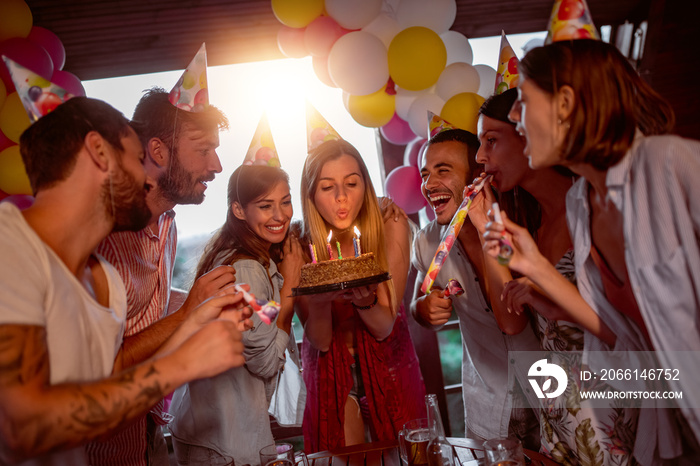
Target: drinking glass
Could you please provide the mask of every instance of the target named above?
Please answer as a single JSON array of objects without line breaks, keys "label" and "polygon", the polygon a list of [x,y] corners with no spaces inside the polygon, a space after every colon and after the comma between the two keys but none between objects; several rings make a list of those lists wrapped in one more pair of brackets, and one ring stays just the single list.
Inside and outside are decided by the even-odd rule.
[{"label": "drinking glass", "polygon": [[428,464],[427,448],[429,441],[429,424],[426,418],[412,420],[406,423],[403,428],[398,434],[399,440],[400,453],[402,461],[409,466],[422,466]]},{"label": "drinking glass", "polygon": [[485,466],[524,466],[524,454],[522,445],[519,439],[512,438],[489,439],[483,444],[485,455]]},{"label": "drinking glass", "polygon": [[304,466],[308,466],[308,460],[306,456],[303,452],[298,452],[295,454],[293,445],[289,443],[281,442],[263,447],[259,452],[260,462],[261,466],[266,466],[270,463],[270,466],[294,466],[300,463]]}]

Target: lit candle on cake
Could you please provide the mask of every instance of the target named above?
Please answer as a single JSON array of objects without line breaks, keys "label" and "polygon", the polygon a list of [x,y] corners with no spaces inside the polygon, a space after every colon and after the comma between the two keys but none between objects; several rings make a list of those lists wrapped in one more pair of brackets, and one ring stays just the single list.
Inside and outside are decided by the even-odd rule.
[{"label": "lit candle on cake", "polygon": [[309,245],[309,248],[312,260],[312,263],[317,263],[317,257],[315,247],[311,242]]},{"label": "lit candle on cake", "polygon": [[355,255],[355,257],[359,257],[361,254],[360,237],[360,233],[359,229],[355,226],[354,225],[354,230],[355,236],[353,239],[353,243]]},{"label": "lit candle on cake", "polygon": [[332,236],[332,230],[330,230],[329,233],[327,240],[327,251],[329,256],[329,260],[332,260],[332,251],[330,243]]},{"label": "lit candle on cake", "polygon": [[341,251],[341,246],[339,242],[337,241],[336,240],[336,245],[338,253],[338,259],[341,260],[343,259]]}]

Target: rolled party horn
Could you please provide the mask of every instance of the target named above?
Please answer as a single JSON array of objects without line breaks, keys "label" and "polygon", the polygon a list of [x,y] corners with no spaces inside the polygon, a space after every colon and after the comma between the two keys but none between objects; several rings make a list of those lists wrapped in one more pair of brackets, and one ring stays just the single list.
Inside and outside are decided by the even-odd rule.
[{"label": "rolled party horn", "polygon": [[444,297],[454,296],[456,297],[460,296],[465,293],[465,291],[459,281],[455,279],[450,279],[447,284],[444,291]]},{"label": "rolled party horn", "polygon": [[245,301],[254,311],[264,323],[270,325],[280,311],[280,304],[271,300],[269,301],[259,300],[243,289],[240,285],[236,284],[233,288],[242,293]]},{"label": "rolled party horn", "polygon": [[[504,265],[508,265],[512,257],[513,253],[513,249],[512,245],[505,235],[505,229],[501,232],[501,237],[499,241],[499,252],[497,256],[497,260],[499,264]],[[492,209],[494,213],[494,220],[498,223],[503,224],[500,208],[498,202],[493,202]]]},{"label": "rolled party horn", "polygon": [[428,270],[424,281],[420,289],[424,294],[428,294],[438,274],[457,238],[461,229],[473,200],[492,177],[489,175],[483,179],[466,192],[464,199],[457,210],[446,230],[441,241],[438,246],[437,250]]}]

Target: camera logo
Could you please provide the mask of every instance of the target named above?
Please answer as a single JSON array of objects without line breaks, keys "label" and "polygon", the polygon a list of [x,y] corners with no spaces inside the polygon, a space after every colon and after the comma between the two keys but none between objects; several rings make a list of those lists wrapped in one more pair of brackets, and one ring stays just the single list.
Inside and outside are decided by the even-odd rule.
[{"label": "camera logo", "polygon": [[[535,393],[540,399],[547,398],[553,398],[561,395],[566,389],[568,380],[565,371],[559,365],[547,362],[547,359],[541,359],[532,364],[528,372],[528,377],[546,377],[541,387],[536,379],[530,378],[528,379]],[[546,393],[552,387],[552,378],[556,379],[557,384],[556,389],[552,392]]]}]

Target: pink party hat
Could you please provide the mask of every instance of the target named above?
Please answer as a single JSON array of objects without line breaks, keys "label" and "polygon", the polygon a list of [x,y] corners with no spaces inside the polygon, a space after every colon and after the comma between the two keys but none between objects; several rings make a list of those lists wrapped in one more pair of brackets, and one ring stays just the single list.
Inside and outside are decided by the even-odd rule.
[{"label": "pink party hat", "polygon": [[315,108],[307,101],[306,106],[307,141],[309,152],[324,142],[330,140],[335,140],[342,139],[335,129],[331,126]]},{"label": "pink party hat", "polygon": [[461,129],[453,125],[439,116],[428,110],[428,129],[429,139],[433,139],[436,135],[441,133],[445,131],[459,129]]},{"label": "pink party hat", "polygon": [[10,72],[11,77],[21,101],[27,112],[32,123],[54,110],[56,107],[75,96],[61,87],[51,82],[3,55],[3,58]]},{"label": "pink party hat", "polygon": [[252,140],[243,163],[245,165],[262,165],[276,167],[280,167],[280,162],[276,148],[273,141],[272,135],[267,118],[265,113],[263,113]]},{"label": "pink party hat", "polygon": [[547,36],[545,40],[545,44],[564,40],[579,39],[600,39],[597,31],[593,23],[589,9],[585,0],[555,0],[550,18]]},{"label": "pink party hat", "polygon": [[194,112],[200,112],[209,106],[208,86],[207,75],[207,61],[205,44],[203,42],[201,47],[181,76],[175,86],[170,92],[169,100],[175,106],[183,110]]},{"label": "pink party hat", "polygon": [[509,89],[516,88],[519,82],[519,76],[518,69],[519,61],[507,39],[505,33],[502,31],[500,50],[496,73],[495,90],[495,94],[500,94]]}]

